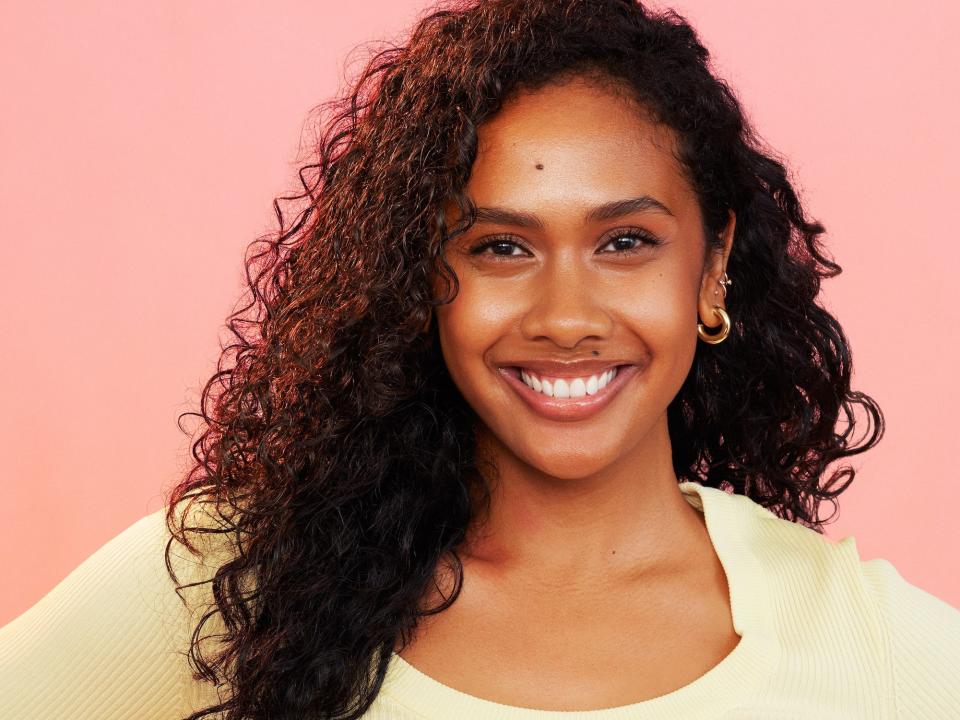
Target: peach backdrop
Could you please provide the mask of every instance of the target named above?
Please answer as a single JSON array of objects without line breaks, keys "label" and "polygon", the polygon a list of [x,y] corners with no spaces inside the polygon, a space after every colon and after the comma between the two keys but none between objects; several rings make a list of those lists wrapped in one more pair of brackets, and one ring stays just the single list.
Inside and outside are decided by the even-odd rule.
[{"label": "peach backdrop", "polygon": [[[357,57],[348,51],[366,39],[397,38],[427,5],[425,1],[129,3],[37,0],[0,6],[0,61],[4,69],[3,111],[0,115],[0,268],[0,338],[0,424],[0,573],[0,626],[27,608],[107,540],[161,504],[162,493],[186,466],[187,442],[176,426],[176,414],[194,408],[201,385],[212,372],[223,321],[241,291],[243,248],[255,237],[274,228],[271,200],[294,186],[300,133],[309,108],[332,94]],[[944,0],[911,17],[895,2],[807,2],[685,0],[671,5],[691,19],[766,138],[791,161],[812,215],[827,226],[826,243],[845,272],[825,285],[826,303],[841,320],[854,351],[855,387],[874,395],[887,415],[888,433],[877,449],[852,460],[859,473],[827,535],[836,539],[853,534],[863,557],[887,556],[908,580],[960,607],[960,537],[954,503],[960,473],[954,465],[958,331],[956,277],[960,254],[953,215],[960,163],[956,130],[959,4]]]}]

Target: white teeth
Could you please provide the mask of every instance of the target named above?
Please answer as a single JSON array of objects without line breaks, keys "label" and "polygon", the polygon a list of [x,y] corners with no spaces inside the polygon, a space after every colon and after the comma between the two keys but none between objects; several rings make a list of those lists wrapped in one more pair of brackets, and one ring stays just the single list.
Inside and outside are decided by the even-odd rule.
[{"label": "white teeth", "polygon": [[617,368],[612,368],[600,374],[575,378],[556,378],[552,380],[539,377],[521,368],[520,374],[522,381],[534,390],[551,397],[566,398],[577,398],[586,395],[594,395],[604,388],[617,374]]},{"label": "white teeth", "polygon": [[521,377],[523,382],[534,389],[539,392],[542,390],[542,385],[540,381],[537,377],[531,375],[524,370],[521,370]]},{"label": "white teeth", "polygon": [[569,398],[569,388],[566,380],[561,378],[555,380],[553,384],[553,396],[559,398]]}]

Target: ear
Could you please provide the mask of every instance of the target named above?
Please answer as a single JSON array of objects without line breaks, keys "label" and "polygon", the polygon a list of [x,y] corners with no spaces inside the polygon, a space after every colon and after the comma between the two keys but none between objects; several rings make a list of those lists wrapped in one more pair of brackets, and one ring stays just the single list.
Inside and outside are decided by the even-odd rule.
[{"label": "ear", "polygon": [[723,277],[731,250],[735,230],[736,218],[734,210],[728,210],[729,219],[725,228],[721,231],[722,249],[715,250],[711,246],[704,270],[698,300],[698,310],[701,322],[706,326],[711,328],[718,327],[722,324],[720,317],[713,312],[713,306],[718,304],[721,308],[726,309],[723,289],[719,282]]}]

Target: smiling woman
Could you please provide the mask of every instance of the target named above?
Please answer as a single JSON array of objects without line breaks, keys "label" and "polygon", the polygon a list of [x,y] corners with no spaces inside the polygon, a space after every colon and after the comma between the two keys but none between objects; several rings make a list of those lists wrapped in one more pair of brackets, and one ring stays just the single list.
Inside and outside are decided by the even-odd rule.
[{"label": "smiling woman", "polygon": [[[684,18],[627,0],[491,0],[449,3],[419,20],[407,45],[377,54],[326,125],[303,214],[251,260],[251,303],[229,320],[237,339],[204,391],[195,465],[160,512],[142,519],[99,551],[43,600],[0,632],[0,717],[287,719],[300,718],[590,720],[732,718],[944,718],[960,708],[960,612],[905,580],[887,560],[861,560],[853,538],[828,542],[818,508],[848,488],[854,469],[826,467],[877,444],[884,418],[871,397],[851,389],[851,352],[839,322],[817,302],[821,281],[840,272],[818,244],[824,226],[807,218],[783,164],[761,145],[729,87],[710,72],[708,53]],[[874,427],[861,446],[851,444],[857,407]]]}]

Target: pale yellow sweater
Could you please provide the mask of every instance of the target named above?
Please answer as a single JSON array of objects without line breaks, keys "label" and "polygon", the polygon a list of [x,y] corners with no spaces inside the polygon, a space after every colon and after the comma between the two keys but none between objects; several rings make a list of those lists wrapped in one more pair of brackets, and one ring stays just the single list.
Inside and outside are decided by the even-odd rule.
[{"label": "pale yellow sweater", "polygon": [[[689,503],[704,512],[708,530],[728,578],[734,627],[742,639],[730,654],[698,680],[665,695],[631,705],[587,711],[547,711],[502,705],[444,686],[394,654],[385,685],[367,716],[373,720],[482,720],[631,720],[725,718],[732,720],[933,719],[960,718],[960,611],[905,580],[887,559],[860,560],[853,536],[836,543],[802,526],[783,520],[745,497],[685,482],[679,485]],[[214,691],[191,680],[183,655],[193,621],[174,596],[162,557],[166,536],[162,510],[142,518],[103,546],[32,607],[0,630],[0,720],[176,720],[216,699]],[[957,558],[942,558],[944,572],[958,572]]]}]

